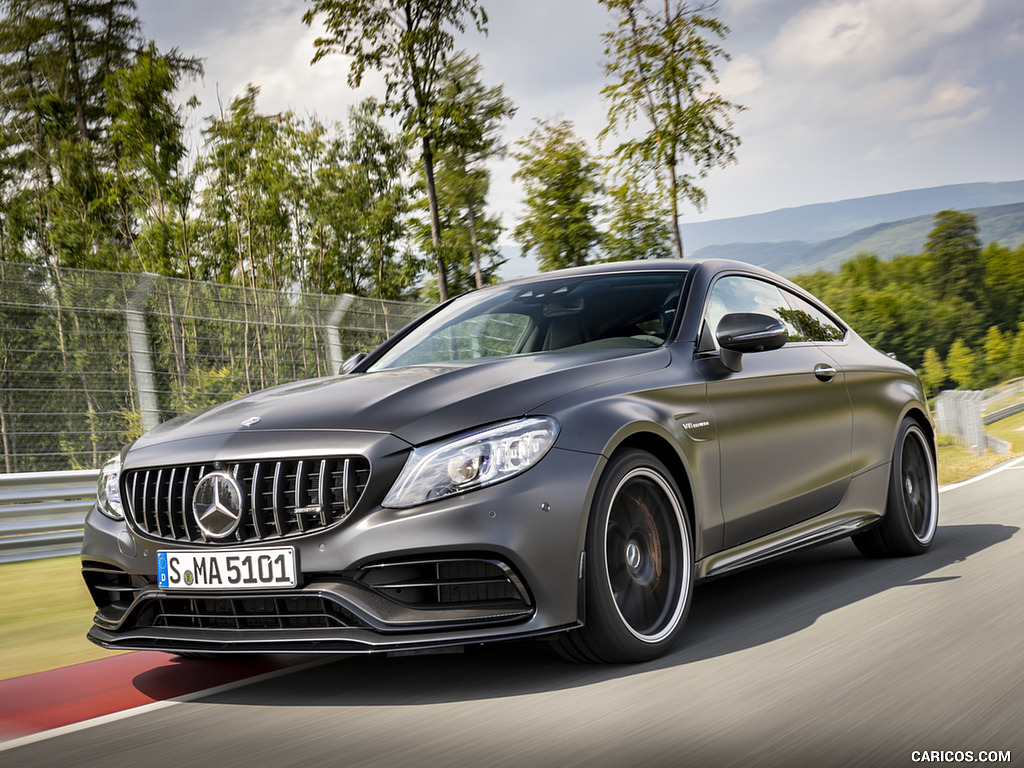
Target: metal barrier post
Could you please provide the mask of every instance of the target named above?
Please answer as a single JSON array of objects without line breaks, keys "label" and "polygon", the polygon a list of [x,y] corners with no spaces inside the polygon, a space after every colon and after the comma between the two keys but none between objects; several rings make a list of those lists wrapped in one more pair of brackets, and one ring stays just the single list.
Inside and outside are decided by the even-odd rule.
[{"label": "metal barrier post", "polygon": [[143,429],[147,432],[160,424],[160,414],[153,376],[154,368],[150,351],[142,307],[155,288],[153,275],[146,273],[132,292],[128,305],[125,310],[132,371],[139,397],[139,405]]}]

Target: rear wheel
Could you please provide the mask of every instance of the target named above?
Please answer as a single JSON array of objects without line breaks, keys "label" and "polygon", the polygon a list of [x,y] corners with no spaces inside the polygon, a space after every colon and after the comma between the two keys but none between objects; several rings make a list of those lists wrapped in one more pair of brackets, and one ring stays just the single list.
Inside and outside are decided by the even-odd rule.
[{"label": "rear wheel", "polygon": [[928,438],[919,424],[908,417],[902,424],[895,443],[885,517],[875,528],[853,537],[854,542],[862,554],[869,557],[889,557],[921,554],[929,548],[936,532],[938,515],[938,493],[935,460]]},{"label": "rear wheel", "polygon": [[646,452],[631,450],[614,457],[601,478],[588,525],[586,565],[586,626],[557,638],[556,647],[563,655],[578,661],[621,663],[649,660],[664,654],[673,644],[684,623],[690,603],[694,577],[693,547],[688,518],[679,492],[669,472],[660,461]]}]

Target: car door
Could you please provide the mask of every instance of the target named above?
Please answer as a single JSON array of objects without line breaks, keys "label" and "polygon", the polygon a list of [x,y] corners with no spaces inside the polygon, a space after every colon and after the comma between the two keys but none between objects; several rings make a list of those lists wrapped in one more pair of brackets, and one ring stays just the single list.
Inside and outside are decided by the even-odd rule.
[{"label": "car door", "polygon": [[[742,371],[723,369],[708,378],[707,399],[719,440],[721,496],[725,548],[747,542],[821,514],[840,503],[849,483],[852,428],[852,411],[841,368],[827,353],[827,346],[809,341],[801,326],[802,316],[775,284],[748,276],[730,275],[718,279],[713,285],[705,308],[704,327],[712,332],[727,313],[753,312],[775,316],[788,326],[790,340],[780,349],[742,355]],[[702,332],[702,344],[714,343],[713,333]]]}]

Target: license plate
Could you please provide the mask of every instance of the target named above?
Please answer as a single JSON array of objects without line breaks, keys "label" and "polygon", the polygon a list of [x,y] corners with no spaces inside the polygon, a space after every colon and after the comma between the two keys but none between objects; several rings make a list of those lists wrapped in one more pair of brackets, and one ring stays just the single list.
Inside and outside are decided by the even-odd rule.
[{"label": "license plate", "polygon": [[296,560],[294,547],[245,550],[229,550],[213,552],[177,551],[161,551],[157,552],[158,584],[160,588],[177,590],[200,589],[253,589],[284,588],[296,586]]}]

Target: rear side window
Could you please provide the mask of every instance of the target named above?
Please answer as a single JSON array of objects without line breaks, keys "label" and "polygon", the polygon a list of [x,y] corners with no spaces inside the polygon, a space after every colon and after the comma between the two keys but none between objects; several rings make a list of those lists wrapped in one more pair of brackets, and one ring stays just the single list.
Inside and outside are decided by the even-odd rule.
[{"label": "rear side window", "polygon": [[845,330],[832,318],[819,308],[799,296],[788,291],[782,291],[790,306],[787,316],[792,325],[799,327],[805,340],[815,342],[830,342],[841,341],[845,336]]}]

